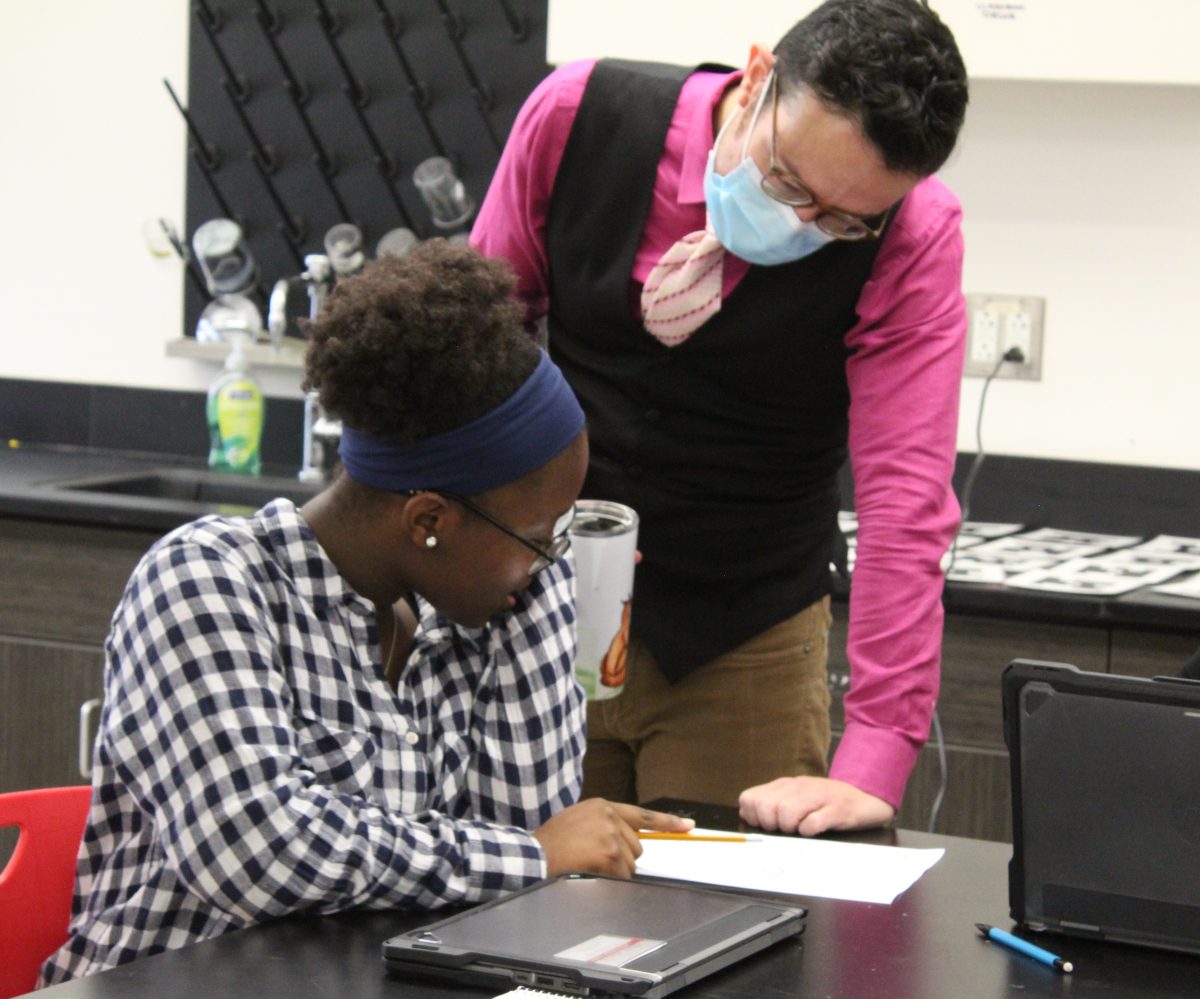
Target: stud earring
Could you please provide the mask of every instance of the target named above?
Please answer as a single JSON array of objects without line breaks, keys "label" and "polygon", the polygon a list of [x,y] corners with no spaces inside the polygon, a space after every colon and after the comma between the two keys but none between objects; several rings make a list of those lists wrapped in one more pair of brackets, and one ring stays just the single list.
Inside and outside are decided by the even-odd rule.
[{"label": "stud earring", "polygon": [[426,537],[425,544],[427,548],[432,549],[436,547],[438,543],[436,536],[431,535]]}]

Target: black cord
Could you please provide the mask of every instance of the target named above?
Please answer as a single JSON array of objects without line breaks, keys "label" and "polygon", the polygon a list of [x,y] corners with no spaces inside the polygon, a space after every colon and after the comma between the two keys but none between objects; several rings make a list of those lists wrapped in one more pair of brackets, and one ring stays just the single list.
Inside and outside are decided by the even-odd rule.
[{"label": "black cord", "polygon": [[[987,393],[991,383],[997,376],[1004,363],[1024,363],[1024,353],[1018,347],[1012,347],[998,360],[990,373],[986,376],[982,389],[977,413],[975,434],[976,444],[975,456],[964,483],[961,504],[961,520],[964,524],[969,518],[971,497],[976,479],[986,456],[982,439],[982,427]],[[950,560],[945,570],[948,575],[954,564],[957,553],[958,534],[956,533],[950,552]]]},{"label": "black cord", "polygon": [[938,753],[940,780],[939,788],[930,810],[930,815],[927,830],[930,834],[934,832],[948,785],[948,763],[943,732],[936,706],[932,718],[932,727],[935,734],[935,743]]},{"label": "black cord", "polygon": [[[971,494],[986,455],[982,439],[982,425],[988,388],[1005,363],[1023,363],[1025,359],[1022,350],[1013,346],[1003,354],[984,381],[977,413],[976,426],[976,453],[964,484],[961,503],[961,522],[966,523],[969,514]],[[936,736],[940,775],[940,786],[931,807],[927,831],[934,832],[948,784],[948,764],[940,719],[935,706],[931,725]],[[950,558],[945,570],[947,577],[953,567],[957,554],[958,533],[956,532],[950,551]]]}]

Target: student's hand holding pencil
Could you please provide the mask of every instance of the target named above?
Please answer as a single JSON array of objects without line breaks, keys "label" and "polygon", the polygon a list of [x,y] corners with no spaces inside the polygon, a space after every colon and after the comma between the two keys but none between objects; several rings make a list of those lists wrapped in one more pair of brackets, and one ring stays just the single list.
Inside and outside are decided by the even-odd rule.
[{"label": "student's hand holding pencil", "polygon": [[685,835],[695,826],[694,820],[635,806],[596,798],[586,800],[563,810],[540,827],[534,834],[545,851],[549,876],[570,871],[582,871],[628,877],[633,874],[637,858],[642,852],[638,831],[647,830]]}]

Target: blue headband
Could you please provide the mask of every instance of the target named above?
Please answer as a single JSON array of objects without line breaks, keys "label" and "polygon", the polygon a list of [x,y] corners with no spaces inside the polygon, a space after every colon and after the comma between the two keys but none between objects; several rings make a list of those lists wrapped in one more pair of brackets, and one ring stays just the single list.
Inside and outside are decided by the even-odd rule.
[{"label": "blue headband", "polygon": [[502,404],[469,424],[413,443],[397,444],[383,441],[344,426],[338,452],[348,475],[356,482],[385,491],[404,492],[413,489],[442,490],[468,496],[480,494],[516,480],[541,467],[573,441],[584,427],[584,413],[560,370],[543,352],[538,364],[524,384]]}]

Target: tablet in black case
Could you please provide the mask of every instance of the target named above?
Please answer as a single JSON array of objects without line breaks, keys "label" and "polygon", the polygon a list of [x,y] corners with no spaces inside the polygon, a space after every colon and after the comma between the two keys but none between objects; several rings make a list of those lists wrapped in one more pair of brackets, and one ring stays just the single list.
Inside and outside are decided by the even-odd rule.
[{"label": "tablet in black case", "polygon": [[549,879],[478,907],[387,940],[383,946],[384,962],[393,971],[499,988],[521,985],[563,993],[601,997],[639,996],[657,999],[803,930],[806,909],[740,894],[683,885],[570,873]]},{"label": "tablet in black case", "polygon": [[1010,914],[1024,927],[1176,950],[1200,952],[1200,683],[1174,678],[1151,679],[1085,672],[1066,664],[1019,660],[1009,664],[1002,677],[1005,735],[1011,762],[1014,851],[1009,872]]}]

